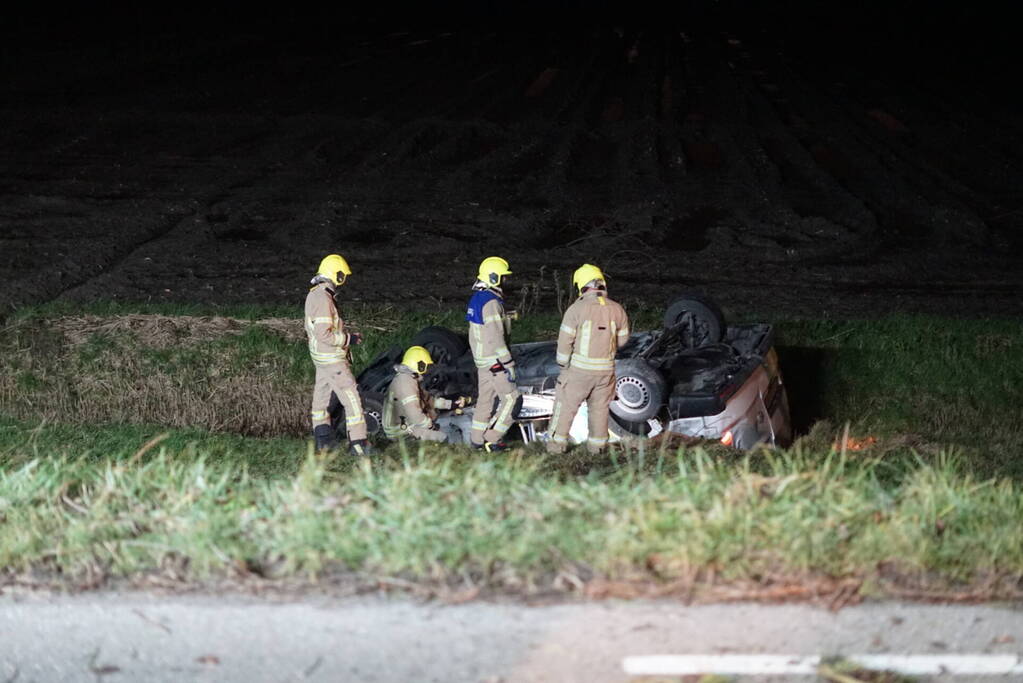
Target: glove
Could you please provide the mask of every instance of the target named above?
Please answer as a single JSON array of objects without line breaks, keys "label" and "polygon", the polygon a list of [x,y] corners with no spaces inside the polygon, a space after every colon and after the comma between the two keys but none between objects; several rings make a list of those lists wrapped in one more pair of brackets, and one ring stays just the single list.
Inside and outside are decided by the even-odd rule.
[{"label": "glove", "polygon": [[454,406],[458,408],[463,408],[469,405],[472,401],[472,396],[459,396],[453,403]]},{"label": "glove", "polygon": [[513,382],[516,380],[516,369],[514,365],[505,365],[504,368],[510,381]]},{"label": "glove", "polygon": [[350,346],[361,344],[363,340],[361,333],[356,332],[352,332],[348,334],[348,341]]}]

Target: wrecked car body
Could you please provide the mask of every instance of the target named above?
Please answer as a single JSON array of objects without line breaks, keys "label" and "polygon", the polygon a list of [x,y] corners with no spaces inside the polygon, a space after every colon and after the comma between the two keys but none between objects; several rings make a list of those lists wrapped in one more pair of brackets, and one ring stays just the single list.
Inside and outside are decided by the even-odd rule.
[{"label": "wrecked car body", "polygon": [[[770,324],[758,323],[726,326],[721,312],[714,303],[698,295],[684,295],[666,307],[662,329],[634,332],[616,356],[616,396],[610,407],[610,440],[654,438],[662,434],[714,440],[743,450],[761,444],[785,446],[791,442],[792,432],[788,401],[773,341],[773,330]],[[510,346],[517,368],[516,383],[522,395],[515,408],[515,425],[507,439],[519,437],[526,443],[545,440],[554,406],[555,384],[561,368],[555,363],[556,341],[519,343]],[[410,342],[427,347],[436,362],[423,381],[433,395],[449,397],[475,394],[476,370],[464,336],[442,327],[427,327]],[[380,355],[357,377],[371,434],[378,429],[382,398],[393,375],[393,366],[402,349],[395,347]],[[461,410],[445,411],[437,415],[437,427],[447,432],[451,443],[468,443],[473,406]],[[572,443],[584,443],[588,435],[585,403],[575,418],[569,436]]]}]

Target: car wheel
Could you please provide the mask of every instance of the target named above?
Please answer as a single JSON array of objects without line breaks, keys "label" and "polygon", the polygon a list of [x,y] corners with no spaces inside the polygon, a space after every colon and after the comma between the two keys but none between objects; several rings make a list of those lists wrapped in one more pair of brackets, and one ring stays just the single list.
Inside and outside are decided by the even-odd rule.
[{"label": "car wheel", "polygon": [[658,415],[664,403],[666,392],[666,382],[660,372],[646,362],[640,359],[629,358],[616,361],[615,399],[610,403],[610,411],[620,424],[633,433],[643,433],[647,420]]},{"label": "car wheel", "polygon": [[454,366],[457,360],[465,354],[469,349],[467,337],[441,326],[429,326],[424,328],[412,338],[410,345],[417,345],[425,347],[429,352],[435,364],[447,366]]},{"label": "car wheel", "polygon": [[633,439],[637,437],[645,437],[650,431],[650,425],[646,422],[627,422],[622,420],[612,413],[609,417],[608,426],[609,432],[617,437],[621,440]]},{"label": "car wheel", "polygon": [[663,321],[665,329],[678,328],[679,339],[685,348],[698,348],[706,345],[718,343],[724,338],[726,327],[724,316],[719,307],[710,299],[698,294],[685,294],[672,301],[666,309]]}]

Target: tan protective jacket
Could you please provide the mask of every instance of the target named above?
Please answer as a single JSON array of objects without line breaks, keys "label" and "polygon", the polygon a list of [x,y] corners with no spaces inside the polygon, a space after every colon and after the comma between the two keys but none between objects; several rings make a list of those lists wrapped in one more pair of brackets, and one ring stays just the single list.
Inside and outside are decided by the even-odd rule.
[{"label": "tan protective jacket", "polygon": [[310,355],[315,365],[329,365],[347,361],[350,335],[346,332],[333,298],[333,290],[328,282],[321,282],[310,289],[305,302],[305,327],[307,334]]},{"label": "tan protective jacket", "polygon": [[480,369],[488,368],[499,362],[506,367],[513,365],[513,360],[505,339],[508,322],[502,300],[499,296],[483,297],[477,294],[470,303],[470,307],[482,299],[487,299],[475,314],[470,313],[469,326],[469,341],[476,367]]},{"label": "tan protective jacket", "polygon": [[584,293],[566,311],[559,332],[556,361],[562,367],[571,367],[582,371],[606,373],[614,370],[614,359],[618,348],[627,342],[630,334],[628,318],[622,306],[608,298],[605,291],[591,289]]},{"label": "tan protective jacket", "polygon": [[429,430],[433,425],[433,418],[427,413],[436,410],[450,409],[453,403],[447,399],[433,397],[424,390],[414,371],[403,365],[395,365],[396,374],[389,387],[384,403],[381,421],[384,434],[389,438],[395,438],[401,435],[403,431],[417,427]]}]

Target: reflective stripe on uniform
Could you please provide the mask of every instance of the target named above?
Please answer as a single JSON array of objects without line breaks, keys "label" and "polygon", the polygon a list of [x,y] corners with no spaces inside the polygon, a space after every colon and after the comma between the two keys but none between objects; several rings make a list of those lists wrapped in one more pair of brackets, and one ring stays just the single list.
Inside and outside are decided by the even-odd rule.
[{"label": "reflective stripe on uniform", "polygon": [[612,349],[607,350],[610,357],[597,357],[586,355],[591,350],[590,345],[592,333],[592,321],[586,320],[580,327],[580,334],[579,341],[575,346],[575,350],[571,355],[570,362],[571,366],[582,370],[597,371],[605,371],[614,368],[614,361]]},{"label": "reflective stripe on uniform", "polygon": [[354,425],[363,424],[365,421],[361,408],[361,401],[357,393],[351,390],[347,389],[344,391],[351,405],[355,406],[359,406],[359,411],[357,415],[346,415],[346,425],[350,426]]},{"label": "reflective stripe on uniform", "polygon": [[495,322],[502,323],[505,316],[497,314],[498,315],[491,315],[483,317],[484,324],[489,323]]},{"label": "reflective stripe on uniform", "polygon": [[469,328],[475,344],[471,344],[474,358],[474,362],[477,368],[487,368],[493,365],[498,360],[498,356],[495,354],[481,356],[477,355],[478,352],[483,343],[482,336],[483,326],[470,322]]},{"label": "reflective stripe on uniform", "polygon": [[583,370],[596,371],[606,371],[614,368],[614,358],[594,358],[582,355],[578,353],[572,353],[570,365],[575,368]]},{"label": "reflective stripe on uniform", "polygon": [[324,410],[325,411],[311,411],[310,415],[312,420],[315,421],[319,420],[321,421],[329,418],[328,412]]},{"label": "reflective stripe on uniform", "polygon": [[555,399],[552,415],[549,421],[549,432],[553,434],[556,430],[559,423],[560,415],[562,408],[561,401]]},{"label": "reflective stripe on uniform", "polygon": [[600,296],[597,297],[597,298],[601,306],[606,306],[606,301],[604,297]]},{"label": "reflective stripe on uniform", "polygon": [[558,352],[556,355],[556,361],[558,365],[565,365],[569,362],[570,354],[566,353]]},{"label": "reflective stripe on uniform", "polygon": [[405,405],[409,404],[413,402],[418,402],[419,398],[418,396],[408,396],[400,400],[401,404]]},{"label": "reflective stripe on uniform", "polygon": [[512,419],[512,412],[515,401],[511,399],[514,396],[509,394],[502,397],[502,408],[499,414],[494,417],[488,428],[500,432],[506,431],[510,427]]},{"label": "reflective stripe on uniform", "polygon": [[577,333],[575,328],[562,323],[560,327],[560,331],[573,336]]},{"label": "reflective stripe on uniform", "polygon": [[588,438],[587,441],[588,444],[599,445],[604,445],[608,443],[609,439],[605,437],[606,438]]},{"label": "reflective stripe on uniform", "polygon": [[578,343],[574,346],[577,352],[575,355],[588,353],[590,349],[590,342],[592,327],[592,321],[586,319],[580,327],[580,335]]},{"label": "reflective stripe on uniform", "polygon": [[336,347],[328,351],[320,351],[315,337],[314,324],[326,324],[333,325],[335,320],[331,317],[327,317],[306,318],[306,327],[308,338],[308,347],[310,355],[314,365],[329,365],[348,360],[344,350]]}]

